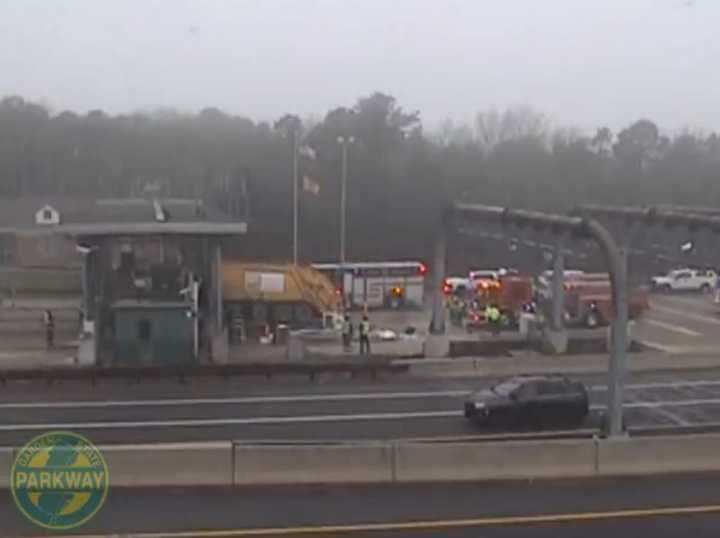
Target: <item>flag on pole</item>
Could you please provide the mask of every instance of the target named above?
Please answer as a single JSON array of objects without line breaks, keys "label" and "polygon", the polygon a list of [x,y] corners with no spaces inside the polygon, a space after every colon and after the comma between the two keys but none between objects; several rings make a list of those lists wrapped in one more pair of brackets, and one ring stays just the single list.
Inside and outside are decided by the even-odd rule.
[{"label": "flag on pole", "polygon": [[320,186],[318,182],[309,177],[306,174],[303,178],[303,190],[311,193],[316,196],[319,195]]},{"label": "flag on pole", "polygon": [[298,154],[303,157],[307,158],[311,160],[315,160],[316,158],[316,153],[314,149],[308,145],[303,145],[298,148]]}]

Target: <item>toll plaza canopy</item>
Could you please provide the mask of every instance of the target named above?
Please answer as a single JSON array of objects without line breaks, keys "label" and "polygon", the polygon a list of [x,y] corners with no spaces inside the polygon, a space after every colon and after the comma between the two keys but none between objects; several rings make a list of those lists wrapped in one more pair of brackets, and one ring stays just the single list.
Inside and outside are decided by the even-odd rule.
[{"label": "toll plaza canopy", "polygon": [[[71,258],[82,268],[84,330],[97,341],[97,351],[111,358],[122,360],[161,360],[182,355],[197,360],[203,350],[211,352],[210,341],[222,332],[222,292],[220,276],[223,243],[248,231],[242,204],[228,195],[218,204],[199,199],[54,197],[7,199],[0,201],[0,244],[19,265],[34,266],[39,262],[66,266]],[[171,315],[178,319],[172,326],[166,324]]]}]

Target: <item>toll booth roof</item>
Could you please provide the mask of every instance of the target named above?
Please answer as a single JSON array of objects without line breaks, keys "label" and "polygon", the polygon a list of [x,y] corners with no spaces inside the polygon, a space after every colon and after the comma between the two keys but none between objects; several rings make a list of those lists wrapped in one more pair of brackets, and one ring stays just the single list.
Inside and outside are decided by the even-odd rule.
[{"label": "toll booth roof", "polygon": [[248,228],[243,215],[236,211],[229,211],[200,199],[152,198],[115,198],[109,199],[85,197],[23,197],[21,198],[0,200],[0,233],[13,233],[27,235],[46,235],[56,233],[71,235],[107,235],[164,234],[221,235],[245,234]]}]

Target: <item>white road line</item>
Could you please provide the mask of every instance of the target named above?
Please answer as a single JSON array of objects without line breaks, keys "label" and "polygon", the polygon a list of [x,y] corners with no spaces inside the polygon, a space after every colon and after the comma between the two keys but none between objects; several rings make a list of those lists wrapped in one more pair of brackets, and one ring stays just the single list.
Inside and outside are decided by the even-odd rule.
[{"label": "white road line", "polygon": [[[18,431],[68,429],[117,429],[183,427],[202,427],[246,425],[268,425],[306,423],[348,422],[382,420],[402,420],[463,417],[462,410],[439,410],[438,411],[350,414],[235,418],[211,419],[187,419],[165,420],[86,422],[19,424],[0,424],[0,431]],[[633,402],[624,403],[623,407],[627,409],[646,409],[720,405],[720,398],[703,399],[668,401]],[[607,406],[600,404],[590,405],[591,411],[604,410]]]},{"label": "white road line", "polygon": [[720,325],[720,319],[717,319],[710,316],[704,316],[677,309],[659,305],[653,301],[650,306],[650,313],[653,309],[655,310],[676,316],[680,319],[690,319],[698,322],[716,325]]},{"label": "white road line", "polygon": [[362,393],[305,395],[270,396],[231,398],[200,398],[178,399],[133,400],[93,401],[51,402],[12,402],[0,403],[0,409],[26,409],[49,408],[63,409],[82,408],[139,407],[155,407],[197,405],[221,405],[244,404],[321,402],[334,401],[379,400],[424,398],[463,397],[473,390],[451,390],[453,391],[415,392]]},{"label": "white road line", "polygon": [[700,399],[686,400],[664,401],[640,402],[632,402],[624,404],[624,408],[646,408],[677,407],[686,407],[710,405],[720,405],[720,398],[712,398],[710,399]]},{"label": "white road line", "polygon": [[[630,384],[624,386],[626,390],[640,390],[664,388],[711,387],[715,387],[720,386],[720,380],[699,380],[697,381],[662,382]],[[607,386],[603,385],[595,385],[588,388],[592,391],[607,391]]]},{"label": "white road line", "polygon": [[463,417],[463,411],[453,410],[440,411],[352,414],[268,417],[210,419],[189,419],[167,420],[135,421],[85,422],[80,422],[49,424],[6,424],[0,425],[0,431],[18,431],[44,429],[123,429],[157,427],[192,427],[215,426],[250,425],[264,425],[298,423],[312,423],[381,420],[399,420],[456,417]]},{"label": "white road line", "polygon": [[699,295],[693,298],[689,297],[671,296],[663,296],[662,298],[658,297],[652,300],[655,302],[664,302],[673,303],[684,307],[686,306],[698,308],[709,307],[714,307],[713,299],[713,295]]},{"label": "white road line", "polygon": [[665,408],[655,408],[653,412],[662,416],[670,420],[671,424],[674,424],[682,426],[687,426],[691,424],[678,414],[671,411]]},{"label": "white road line", "polygon": [[[229,398],[199,398],[177,399],[132,400],[38,402],[0,402],[0,409],[77,409],[143,407],[163,407],[205,405],[223,405],[326,402],[428,398],[455,398],[464,397],[476,389],[462,390],[397,392],[392,392],[304,395],[267,396]],[[660,388],[711,387],[720,386],[720,380],[680,381],[631,384],[625,386],[625,390],[640,390]],[[607,390],[606,385],[594,385],[587,388],[591,391],[602,392]]]},{"label": "white road line", "polygon": [[644,346],[647,347],[670,354],[677,354],[682,347],[678,346],[666,345],[658,342],[645,339],[638,339],[637,341]]},{"label": "white road line", "polygon": [[700,336],[702,333],[683,327],[656,320],[651,318],[645,317],[639,322],[661,328],[670,331],[687,336],[695,337]]}]

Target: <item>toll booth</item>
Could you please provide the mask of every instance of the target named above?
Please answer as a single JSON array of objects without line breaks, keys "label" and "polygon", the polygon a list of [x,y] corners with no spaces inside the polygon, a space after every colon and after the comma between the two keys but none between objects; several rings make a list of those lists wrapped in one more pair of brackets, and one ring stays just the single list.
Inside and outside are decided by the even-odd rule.
[{"label": "toll booth", "polygon": [[69,222],[57,225],[57,232],[74,238],[83,257],[82,271],[84,324],[80,351],[83,363],[122,364],[193,363],[204,359],[222,362],[227,359],[227,339],[223,316],[221,271],[223,244],[234,236],[246,234],[247,225],[232,215],[200,205],[199,200],[118,200],[113,203],[103,201],[112,211],[96,211],[97,219],[91,222],[75,223]]}]

